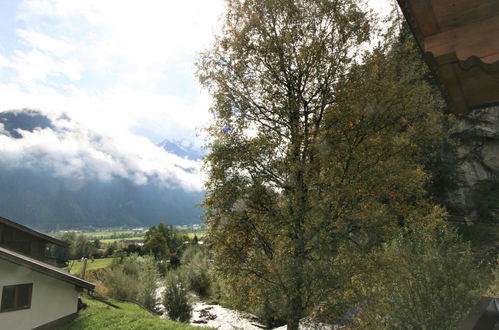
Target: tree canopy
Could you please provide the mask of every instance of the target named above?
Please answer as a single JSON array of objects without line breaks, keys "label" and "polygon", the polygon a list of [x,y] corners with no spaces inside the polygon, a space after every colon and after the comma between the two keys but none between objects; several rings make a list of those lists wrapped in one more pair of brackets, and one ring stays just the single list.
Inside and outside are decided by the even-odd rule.
[{"label": "tree canopy", "polygon": [[[445,214],[428,200],[425,188],[430,179],[420,158],[425,146],[441,138],[441,125],[432,88],[424,79],[425,67],[420,60],[408,60],[415,51],[414,44],[400,37],[400,26],[396,25],[385,34],[376,48],[367,42],[377,29],[370,13],[363,11],[359,2],[350,0],[316,0],[302,1],[280,0],[228,0],[225,26],[211,49],[202,54],[198,67],[198,75],[213,97],[213,124],[208,128],[210,153],[205,161],[209,176],[205,206],[209,231],[208,240],[213,243],[215,264],[238,297],[246,297],[245,305],[255,301],[267,306],[284,319],[290,329],[297,329],[300,319],[338,295],[341,283],[355,274],[346,272],[340,273],[333,268],[344,250],[368,254],[415,223],[431,225]],[[352,306],[338,306],[338,314]]]}]

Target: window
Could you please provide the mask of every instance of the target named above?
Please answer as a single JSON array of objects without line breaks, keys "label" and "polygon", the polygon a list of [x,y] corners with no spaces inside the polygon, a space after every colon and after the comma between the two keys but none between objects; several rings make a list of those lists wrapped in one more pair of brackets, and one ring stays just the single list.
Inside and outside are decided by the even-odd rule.
[{"label": "window", "polygon": [[22,284],[18,285],[4,286],[2,292],[2,298],[1,303],[0,312],[5,312],[31,308],[30,307],[31,303],[32,288],[33,284]]}]

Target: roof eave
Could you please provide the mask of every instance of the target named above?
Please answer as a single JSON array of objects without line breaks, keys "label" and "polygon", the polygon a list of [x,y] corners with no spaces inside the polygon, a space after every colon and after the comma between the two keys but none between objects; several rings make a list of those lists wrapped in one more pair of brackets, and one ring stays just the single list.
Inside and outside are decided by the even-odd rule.
[{"label": "roof eave", "polygon": [[79,278],[71,274],[67,273],[60,269],[50,265],[42,262],[22,255],[4,248],[0,248],[0,258],[8,261],[44,274],[61,280],[75,285],[78,287],[90,290],[94,290],[95,286],[94,284]]},{"label": "roof eave", "polygon": [[42,239],[43,240],[58,246],[67,248],[68,246],[69,248],[69,243],[63,241],[42,233],[33,229],[10,220],[3,217],[0,217],[0,223],[13,227],[19,230],[24,232]]}]

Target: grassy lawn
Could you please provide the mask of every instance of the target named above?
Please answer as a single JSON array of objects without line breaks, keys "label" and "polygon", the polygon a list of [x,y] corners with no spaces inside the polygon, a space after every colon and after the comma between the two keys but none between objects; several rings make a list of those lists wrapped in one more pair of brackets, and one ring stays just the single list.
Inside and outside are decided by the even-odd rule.
[{"label": "grassy lawn", "polygon": [[100,239],[100,242],[103,243],[108,243],[119,242],[125,240],[142,240],[142,242],[145,238],[145,236],[136,236],[134,237],[116,238],[112,238]]},{"label": "grassy lawn", "polygon": [[[111,265],[114,259],[120,259],[118,258],[114,258],[110,257],[112,258],[105,258],[95,259],[92,261],[91,259],[87,260],[87,271],[92,270],[103,268],[105,268]],[[70,270],[70,273],[75,274],[81,274],[81,273],[83,266],[83,261],[81,260],[76,260],[72,261],[69,261],[69,265],[72,266]]]},{"label": "grassy lawn", "polygon": [[59,330],[101,329],[108,330],[161,329],[197,330],[201,330],[199,327],[195,327],[185,324],[162,319],[132,303],[125,303],[110,301],[114,304],[117,305],[122,309],[117,309],[95,300],[91,299],[82,298],[83,302],[89,306],[84,310],[80,311],[79,316],[73,321]]},{"label": "grassy lawn", "polygon": [[196,236],[198,237],[198,239],[204,238],[202,237],[206,236],[206,231],[201,231],[197,232],[191,232],[181,233],[186,235],[191,239],[195,238],[193,237]]},{"label": "grassy lawn", "polygon": [[136,233],[135,232],[131,230],[126,230],[122,231],[112,231],[92,232],[87,232],[81,233],[84,235],[93,239],[97,238],[101,239],[102,238],[106,238],[110,237],[114,235],[123,236],[132,236]]}]

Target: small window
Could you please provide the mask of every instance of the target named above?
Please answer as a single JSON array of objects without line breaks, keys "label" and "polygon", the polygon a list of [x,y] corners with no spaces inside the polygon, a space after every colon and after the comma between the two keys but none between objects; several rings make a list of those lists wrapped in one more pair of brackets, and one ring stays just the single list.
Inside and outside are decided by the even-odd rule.
[{"label": "small window", "polygon": [[0,312],[5,312],[31,308],[30,307],[31,303],[32,288],[33,284],[22,284],[18,285],[4,286],[2,292],[2,298],[1,303]]}]

